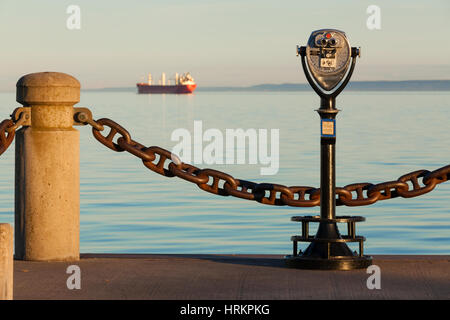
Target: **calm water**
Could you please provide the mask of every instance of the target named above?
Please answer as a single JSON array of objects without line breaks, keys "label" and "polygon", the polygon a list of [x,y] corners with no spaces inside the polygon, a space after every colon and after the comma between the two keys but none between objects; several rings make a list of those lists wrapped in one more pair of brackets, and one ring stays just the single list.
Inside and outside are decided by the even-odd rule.
[{"label": "calm water", "polygon": [[[289,254],[291,250],[290,236],[300,232],[300,224],[289,221],[291,216],[318,214],[319,207],[311,208],[274,207],[230,197],[219,197],[202,191],[197,186],[177,178],[167,178],[147,170],[140,160],[127,153],[115,153],[97,142],[87,127],[79,127],[81,134],[81,252],[148,253],[260,253]],[[104,117],[111,118],[129,130],[133,139],[147,146],[157,145],[170,150],[177,143],[170,140],[171,132],[178,128],[186,128],[192,132],[194,120],[203,120],[203,131],[209,128],[226,129],[249,128],[280,129],[280,170],[274,176],[260,176],[260,165],[197,165],[225,171],[237,178],[291,185],[319,186],[319,116],[315,113],[319,100],[313,93],[226,93],[198,92],[193,95],[140,95],[129,93],[82,92],[82,101],[77,105],[90,107],[96,119]],[[345,92],[338,98],[338,108],[342,109],[337,118],[337,186],[360,182],[376,183],[396,179],[403,174],[420,169],[434,170],[450,163],[450,92],[422,92],[418,93],[392,92]],[[357,233],[366,236],[366,253],[371,254],[450,254],[450,182],[437,185],[434,191],[420,197],[409,199],[398,198],[363,207],[338,207],[337,215],[364,215],[368,221],[357,224]],[[14,223],[14,146],[0,158],[0,221]],[[15,93],[1,93],[2,119],[8,117],[15,105]],[[345,225],[340,225],[342,232],[346,233]]]}]

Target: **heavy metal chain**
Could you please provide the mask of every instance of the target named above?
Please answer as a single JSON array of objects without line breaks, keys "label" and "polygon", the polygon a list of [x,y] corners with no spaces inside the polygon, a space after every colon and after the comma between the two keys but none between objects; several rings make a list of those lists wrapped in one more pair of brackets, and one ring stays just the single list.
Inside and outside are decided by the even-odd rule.
[{"label": "heavy metal chain", "polygon": [[[226,173],[211,169],[202,169],[183,162],[176,155],[165,149],[155,146],[147,147],[131,139],[130,133],[117,123],[112,120],[105,118],[94,121],[91,116],[83,112],[75,114],[76,121],[91,125],[94,137],[105,146],[117,152],[126,151],[142,159],[144,165],[151,170],[166,177],[177,177],[196,184],[204,191],[223,196],[232,196],[244,199],[257,201],[264,204],[281,206],[286,205],[296,207],[311,207],[320,205],[320,188],[305,186],[286,186],[278,184],[260,183],[237,179]],[[357,206],[369,205],[381,200],[385,200],[400,197],[406,198],[415,197],[430,192],[438,184],[450,180],[450,164],[434,171],[420,170],[406,174],[395,180],[377,184],[365,183],[357,183],[336,188],[336,205]],[[110,130],[106,136],[101,133],[109,126]],[[118,135],[117,141],[113,139]],[[420,178],[423,185],[419,183]]]},{"label": "heavy metal chain", "polygon": [[13,116],[17,109],[16,109],[11,116],[11,119],[7,119],[3,120],[0,124],[0,156],[6,151],[13,141],[15,136],[15,131],[28,119],[29,115],[25,113],[20,113],[19,117],[17,121],[13,120]]}]

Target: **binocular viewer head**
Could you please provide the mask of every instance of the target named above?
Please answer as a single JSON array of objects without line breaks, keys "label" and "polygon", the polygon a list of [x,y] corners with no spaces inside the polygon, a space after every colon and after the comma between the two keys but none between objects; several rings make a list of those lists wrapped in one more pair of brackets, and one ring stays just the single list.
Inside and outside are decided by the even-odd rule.
[{"label": "binocular viewer head", "polygon": [[[318,85],[324,90],[329,91],[335,88],[344,77],[349,68],[352,57],[359,56],[359,49],[351,47],[345,33],[342,31],[334,29],[321,29],[312,32],[307,42],[307,46],[298,48],[298,52],[306,62],[308,69],[304,71],[309,73]],[[314,86],[310,81],[310,85]],[[303,69],[306,69],[305,64]]]}]

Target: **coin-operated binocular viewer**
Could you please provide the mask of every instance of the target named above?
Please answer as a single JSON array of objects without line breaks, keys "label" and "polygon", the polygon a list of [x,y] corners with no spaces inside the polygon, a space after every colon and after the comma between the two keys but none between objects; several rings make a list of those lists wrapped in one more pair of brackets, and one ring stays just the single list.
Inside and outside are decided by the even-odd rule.
[{"label": "coin-operated binocular viewer", "polygon": [[[320,107],[317,111],[321,119],[320,209],[320,216],[306,216],[292,217],[291,221],[298,221],[302,223],[302,234],[291,238],[293,242],[293,255],[286,256],[286,262],[289,266],[306,269],[330,269],[347,270],[368,267],[372,262],[372,258],[363,254],[363,245],[364,237],[355,235],[355,223],[366,220],[362,217],[336,216],[335,157],[336,129],[336,116],[339,111],[336,107],[336,96],[342,91],[349,81],[355,66],[356,58],[360,56],[360,48],[351,47],[344,32],[332,29],[323,29],[312,32],[306,46],[297,47],[297,55],[300,55],[303,69],[308,82],[320,97]],[[319,226],[315,236],[309,235],[309,222],[318,222]],[[347,223],[348,229],[348,235],[341,235],[336,223]],[[347,242],[359,242],[359,252],[354,252],[348,247]],[[310,244],[304,252],[298,250],[298,242],[309,242]]]}]

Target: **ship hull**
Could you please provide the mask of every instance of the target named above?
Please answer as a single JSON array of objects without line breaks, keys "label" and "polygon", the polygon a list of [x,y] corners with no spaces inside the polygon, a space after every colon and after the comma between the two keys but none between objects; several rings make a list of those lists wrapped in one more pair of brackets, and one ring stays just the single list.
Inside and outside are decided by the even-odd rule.
[{"label": "ship hull", "polygon": [[141,94],[186,94],[193,93],[196,87],[196,84],[178,85],[150,85],[143,83],[138,83],[137,85],[138,93]]}]

